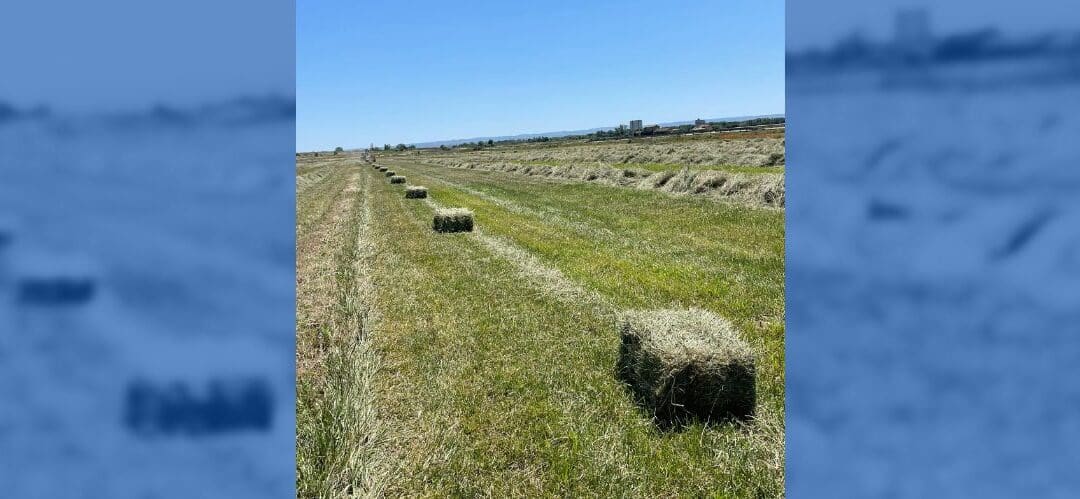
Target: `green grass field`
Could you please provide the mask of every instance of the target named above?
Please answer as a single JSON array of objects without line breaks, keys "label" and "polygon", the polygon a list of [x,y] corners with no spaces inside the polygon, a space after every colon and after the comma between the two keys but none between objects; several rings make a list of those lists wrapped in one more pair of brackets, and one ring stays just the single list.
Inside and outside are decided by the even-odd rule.
[{"label": "green grass field", "polygon": [[[707,496],[774,497],[783,495],[784,304],[784,212],[742,206],[693,197],[484,171],[425,166],[402,159],[387,161],[392,170],[429,189],[429,200],[404,199],[404,188],[358,160],[316,159],[298,166],[297,268],[298,282],[298,491],[301,496],[385,495],[462,496]],[[757,355],[758,406],[756,420],[664,431],[653,424],[614,375],[619,341],[612,314],[624,308],[693,307],[708,309],[734,321]],[[473,209],[478,232],[440,235],[430,230],[434,205]]]}]

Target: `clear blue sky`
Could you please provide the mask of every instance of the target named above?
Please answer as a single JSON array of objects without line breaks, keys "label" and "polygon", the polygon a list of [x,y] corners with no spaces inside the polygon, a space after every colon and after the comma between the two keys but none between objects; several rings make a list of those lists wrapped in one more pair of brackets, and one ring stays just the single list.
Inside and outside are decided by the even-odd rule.
[{"label": "clear blue sky", "polygon": [[144,109],[156,103],[189,107],[249,95],[294,95],[295,9],[293,0],[191,0],[158,2],[142,0],[97,0],[93,1],[47,0],[21,1],[9,0],[0,7],[0,61],[4,62],[0,81],[0,100],[20,106],[48,105],[60,112],[93,112]]},{"label": "clear blue sky", "polygon": [[610,126],[633,119],[661,122],[698,118],[784,113],[784,4],[782,0],[691,1],[669,2],[650,0],[534,2],[482,1],[477,2],[302,0],[297,2],[297,149],[301,151],[436,140]]}]

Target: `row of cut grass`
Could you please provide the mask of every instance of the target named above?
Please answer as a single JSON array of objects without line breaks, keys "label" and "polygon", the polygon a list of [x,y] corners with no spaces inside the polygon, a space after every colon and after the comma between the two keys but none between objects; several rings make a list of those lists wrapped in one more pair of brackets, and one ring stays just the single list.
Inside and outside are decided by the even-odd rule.
[{"label": "row of cut grass", "polygon": [[785,174],[784,166],[750,166],[728,165],[708,165],[665,163],[598,163],[594,165],[577,163],[562,163],[554,161],[523,161],[518,164],[533,166],[594,166],[615,169],[642,169],[655,172],[676,171],[686,168],[693,170],[716,170],[730,173],[753,174]]},{"label": "row of cut grass", "polygon": [[362,214],[365,201],[356,182],[368,182],[355,166],[335,165],[311,188],[304,191],[298,199],[297,296],[297,409],[296,487],[298,497],[342,497],[356,495],[378,494],[389,480],[389,475],[381,465],[379,445],[382,437],[379,419],[375,411],[373,382],[378,373],[376,357],[364,340],[367,304],[363,300],[364,283],[360,237],[366,237]]},{"label": "row of cut grass", "polygon": [[[690,200],[681,201],[651,193],[597,186],[547,183],[517,184],[504,178],[487,179],[502,190],[478,181],[468,185],[540,210],[554,204],[569,217],[605,228],[627,241],[589,237],[536,216],[514,212],[436,180],[446,172],[395,162],[412,182],[427,185],[438,204],[473,208],[482,231],[504,237],[623,307],[701,306],[735,319],[759,354],[759,419],[749,426],[692,427],[681,433],[662,433],[634,406],[614,374],[618,337],[609,316],[586,305],[557,300],[524,278],[514,265],[487,252],[474,234],[433,234],[429,204],[404,198],[401,190],[384,182],[374,182],[372,201],[379,218],[374,235],[381,254],[374,270],[382,319],[372,337],[386,371],[378,380],[378,404],[395,434],[393,461],[402,465],[388,492],[392,495],[689,495],[782,496],[783,482],[782,214]],[[658,202],[687,204],[657,207]]]},{"label": "row of cut grass", "polygon": [[[641,169],[654,172],[677,171],[685,168],[695,171],[711,170],[750,175],[781,174],[785,173],[784,165],[776,166],[751,166],[729,165],[712,165],[665,163],[590,163],[547,161],[517,161],[513,163],[525,166],[547,166],[551,167],[568,166],[577,166],[606,168],[619,170],[628,169]],[[471,159],[466,156],[460,159]]]}]

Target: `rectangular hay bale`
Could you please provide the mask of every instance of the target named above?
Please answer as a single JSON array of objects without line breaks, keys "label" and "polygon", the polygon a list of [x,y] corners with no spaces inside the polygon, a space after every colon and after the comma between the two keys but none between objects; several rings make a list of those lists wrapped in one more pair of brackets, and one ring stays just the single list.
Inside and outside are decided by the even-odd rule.
[{"label": "rectangular hay bale", "polygon": [[406,177],[404,176],[399,175],[395,175],[390,177],[389,183],[392,184],[404,184],[406,181]]},{"label": "rectangular hay bale", "polygon": [[98,286],[96,280],[88,277],[43,276],[41,277],[25,277],[16,282],[16,301],[21,305],[40,305],[51,306],[78,305],[90,302],[95,296]]},{"label": "rectangular hay bale", "polygon": [[630,387],[639,403],[652,413],[659,424],[666,425],[682,424],[694,418],[709,421],[744,420],[754,414],[756,400],[755,362],[752,350],[727,320],[702,309],[631,311],[620,314],[621,345],[618,366],[619,375]]},{"label": "rectangular hay bale", "polygon": [[381,166],[377,169],[381,172],[386,172],[388,169],[388,167],[382,166]]},{"label": "rectangular hay bale", "polygon": [[418,199],[427,197],[427,188],[423,186],[406,186],[405,197],[409,199]]},{"label": "rectangular hay bale", "polygon": [[447,233],[458,232],[471,232],[474,226],[473,211],[463,208],[442,208],[435,211],[433,222],[433,229],[437,232],[443,232]]},{"label": "rectangular hay bale", "polygon": [[391,170],[386,170],[385,172],[385,176],[387,177],[391,177],[395,175],[397,173]]}]

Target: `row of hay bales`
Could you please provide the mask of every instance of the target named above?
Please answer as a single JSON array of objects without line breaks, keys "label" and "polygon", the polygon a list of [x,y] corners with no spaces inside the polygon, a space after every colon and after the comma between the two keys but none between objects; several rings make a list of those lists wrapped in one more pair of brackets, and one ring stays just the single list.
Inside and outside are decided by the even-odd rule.
[{"label": "row of hay bales", "polygon": [[[729,321],[702,309],[629,311],[618,314],[618,325],[621,339],[617,370],[619,378],[628,385],[637,403],[647,410],[661,428],[681,426],[695,420],[718,422],[748,419],[754,415],[756,403],[755,360],[751,349]],[[474,227],[474,213],[466,208],[437,208],[434,214],[432,229],[439,233],[471,232]],[[427,188],[408,184],[405,189],[406,199],[422,199],[428,197]],[[376,167],[390,177],[390,184],[405,184],[406,178],[384,167]]]},{"label": "row of hay bales", "polygon": [[465,161],[447,158],[432,158],[431,163],[446,167],[496,171],[533,176],[578,180],[646,190],[657,190],[674,194],[686,194],[710,196],[715,198],[731,200],[758,206],[785,207],[786,196],[783,172],[772,173],[765,170],[761,173],[736,173],[719,170],[682,169],[657,172],[636,168],[616,168],[593,165],[533,165],[510,162],[491,162]]},{"label": "row of hay bales", "polygon": [[[434,211],[432,227],[434,231],[442,233],[471,232],[474,228],[474,212],[465,208],[439,208]],[[414,185],[405,186],[405,199],[424,199],[428,197],[427,187]],[[387,167],[373,166],[388,177],[390,184],[405,185],[407,181],[406,176],[398,175]]]}]

